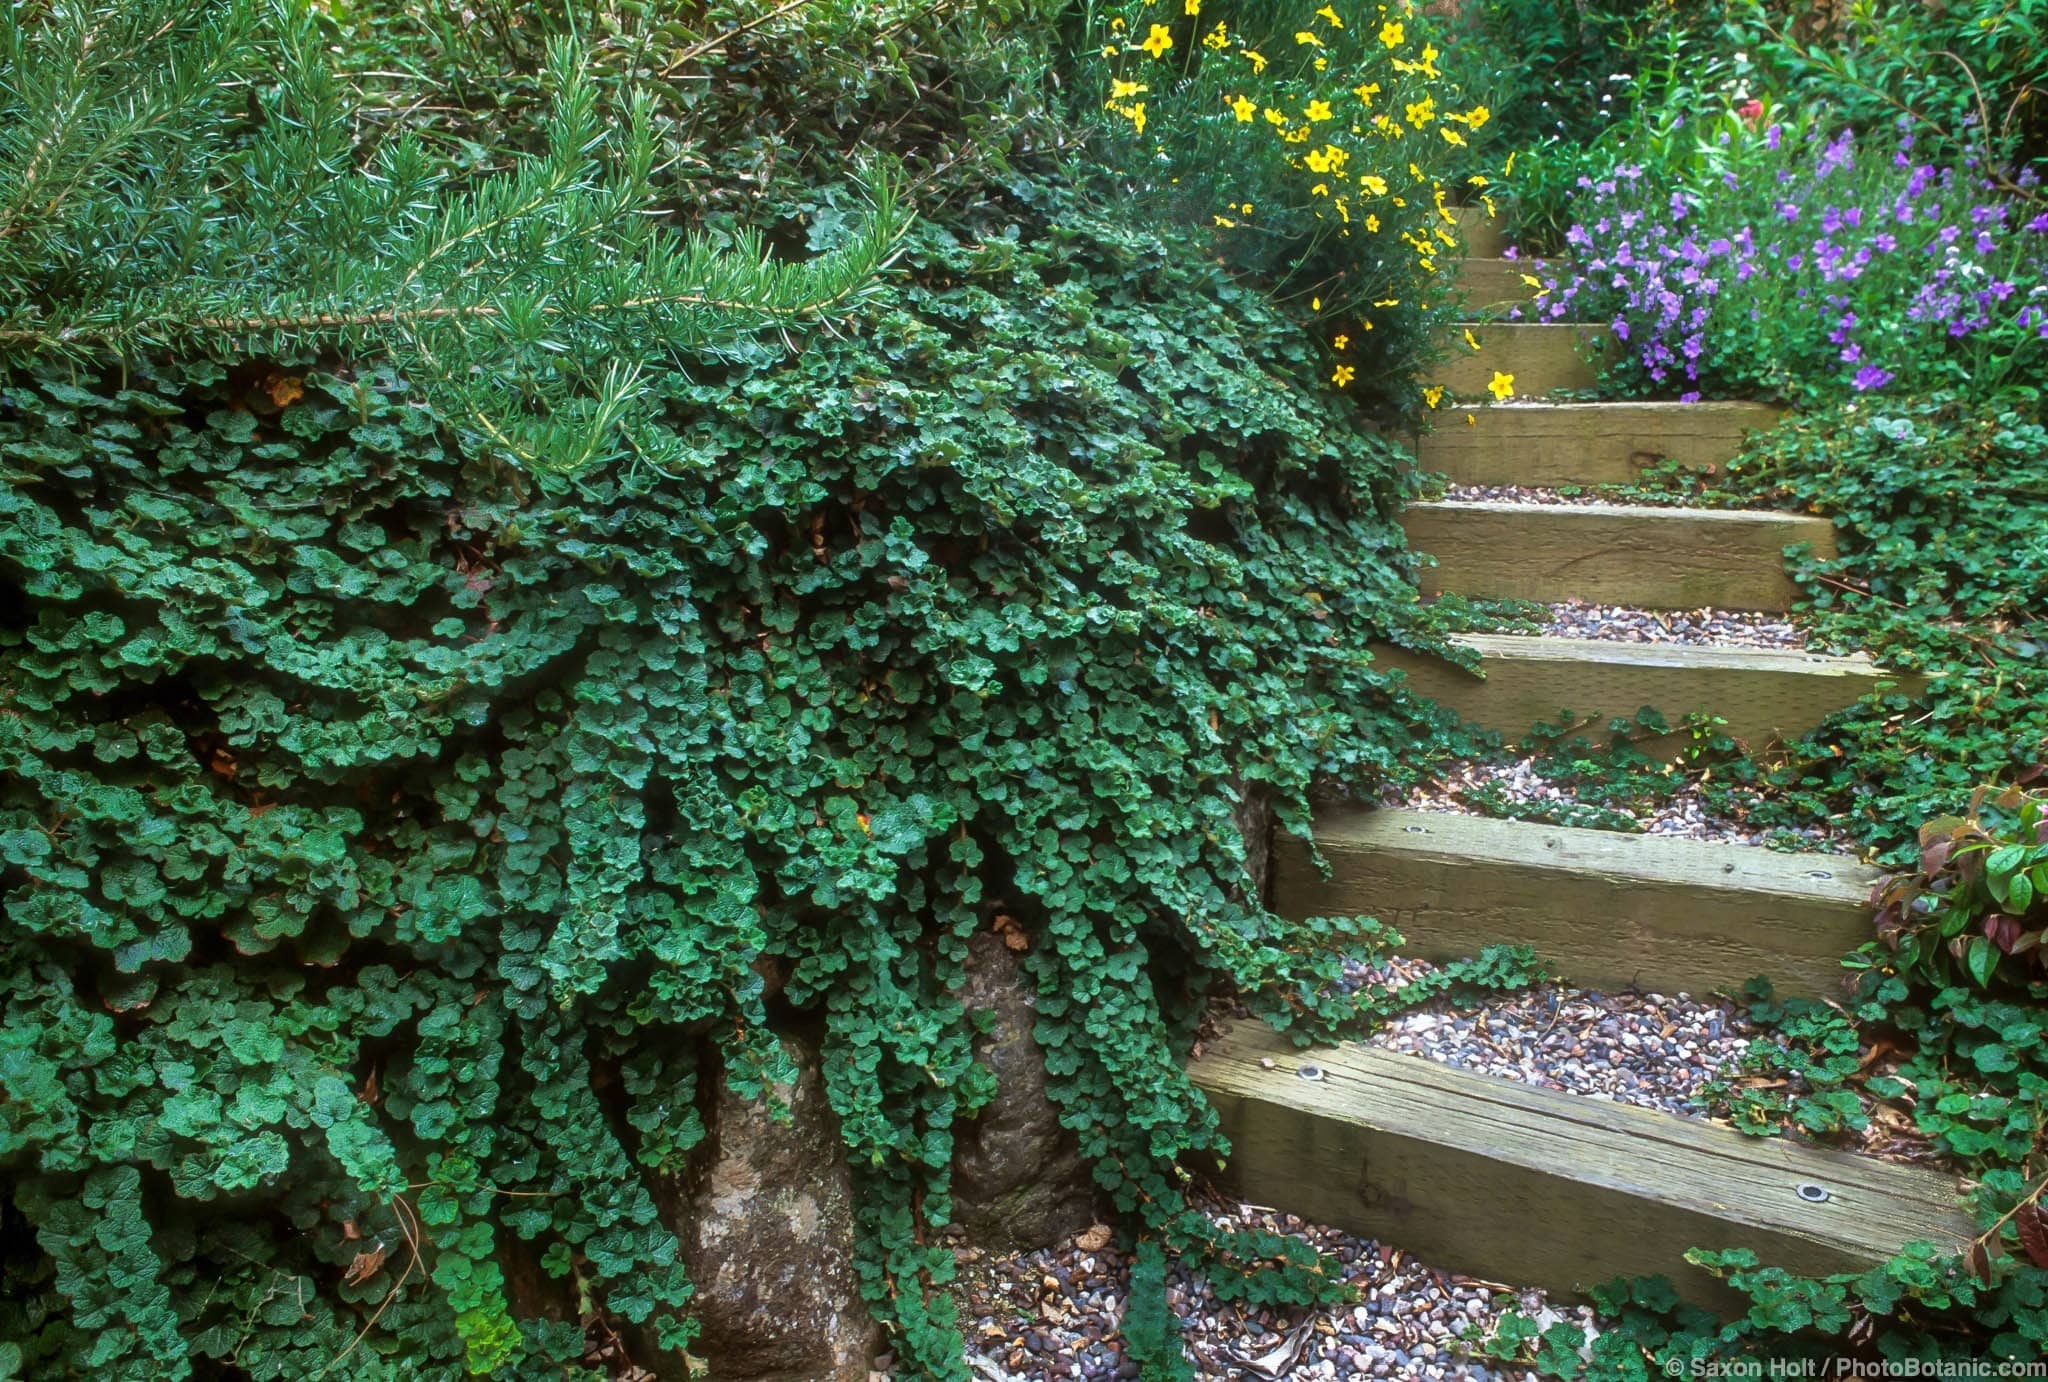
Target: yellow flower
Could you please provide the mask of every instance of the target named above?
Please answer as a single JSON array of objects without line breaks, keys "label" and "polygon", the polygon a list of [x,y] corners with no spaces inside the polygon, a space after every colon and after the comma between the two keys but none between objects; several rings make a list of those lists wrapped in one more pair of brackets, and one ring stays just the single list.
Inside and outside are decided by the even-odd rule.
[{"label": "yellow flower", "polygon": [[1185,0],[1184,7],[1184,13],[1189,16],[1195,16],[1199,15],[1201,6],[1201,0]]},{"label": "yellow flower", "polygon": [[1133,122],[1135,133],[1142,134],[1146,127],[1147,120],[1145,103],[1138,102],[1128,107],[1124,108],[1123,113]]},{"label": "yellow flower", "polygon": [[1311,189],[1312,195],[1321,196],[1329,196],[1329,188],[1327,183],[1318,182]]},{"label": "yellow flower", "polygon": [[1421,101],[1408,104],[1405,109],[1405,117],[1409,125],[1419,130],[1435,118],[1435,110],[1433,98],[1425,95]]},{"label": "yellow flower", "polygon": [[1469,426],[1476,426],[1476,420],[1473,414],[1469,413],[1465,413],[1465,423]]},{"label": "yellow flower", "polygon": [[1267,65],[1267,61],[1261,54],[1254,50],[1246,49],[1243,54],[1252,64],[1254,73],[1262,73]]},{"label": "yellow flower", "polygon": [[1317,15],[1325,20],[1334,28],[1344,28],[1343,21],[1334,9],[1326,5],[1316,11]]},{"label": "yellow flower", "polygon": [[1142,83],[1118,79],[1113,81],[1113,88],[1109,103],[1126,100],[1134,96],[1148,92],[1149,88]]},{"label": "yellow flower", "polygon": [[1162,58],[1175,45],[1171,31],[1167,26],[1155,23],[1151,27],[1147,38],[1139,47],[1151,54],[1155,60]]},{"label": "yellow flower", "polygon": [[1219,214],[1213,217],[1216,226],[1226,228],[1232,228],[1236,227],[1238,223],[1236,221]]},{"label": "yellow flower", "polygon": [[1385,196],[1388,190],[1388,185],[1385,179],[1376,175],[1366,174],[1360,178],[1361,188],[1370,195],[1377,196]]},{"label": "yellow flower", "polygon": [[1482,196],[1482,202],[1490,220],[1498,217],[1498,212],[1494,202],[1490,196]]},{"label": "yellow flower", "polygon": [[1514,375],[1496,371],[1487,387],[1497,400],[1505,400],[1514,393]]},{"label": "yellow flower", "polygon": [[1433,410],[1439,406],[1445,392],[1445,387],[1440,385],[1426,388],[1423,395],[1426,405]]},{"label": "yellow flower", "polygon": [[1405,29],[1402,23],[1390,20],[1385,22],[1379,33],[1379,38],[1383,45],[1390,49],[1398,48],[1405,40]]},{"label": "yellow flower", "polygon": [[1460,147],[1464,147],[1468,144],[1465,137],[1452,129],[1447,125],[1439,126],[1439,133],[1447,142]]},{"label": "yellow flower", "polygon": [[1378,233],[1381,223],[1376,215],[1368,215],[1365,220],[1365,224],[1368,231],[1372,233]]},{"label": "yellow flower", "polygon": [[1296,31],[1295,37],[1297,44],[1303,46],[1322,46],[1322,41],[1313,31]]},{"label": "yellow flower", "polygon": [[1503,176],[1511,176],[1518,151],[1510,153],[1503,170]]},{"label": "yellow flower", "polygon": [[1484,126],[1491,118],[1490,110],[1484,104],[1476,106],[1462,117],[1462,122],[1475,131]]},{"label": "yellow flower", "polygon": [[1520,275],[1521,281],[1528,287],[1541,290],[1544,287],[1540,279],[1526,273]]},{"label": "yellow flower", "polygon": [[1288,130],[1282,137],[1285,141],[1291,143],[1297,143],[1304,142],[1310,138],[1312,131],[1310,126],[1304,124]]},{"label": "yellow flower", "polygon": [[1370,107],[1372,103],[1372,97],[1382,91],[1379,83],[1368,83],[1352,89],[1353,94],[1357,96],[1365,106]]},{"label": "yellow flower", "polygon": [[1321,301],[1319,296],[1314,296],[1311,301],[1311,311],[1321,311]]},{"label": "yellow flower", "polygon": [[1249,215],[1253,213],[1254,209],[1253,203],[1245,202],[1238,209],[1244,214]]},{"label": "yellow flower", "polygon": [[1490,184],[1490,180],[1486,177],[1482,175],[1472,175],[1466,179],[1467,184],[1474,187],[1484,188]]},{"label": "yellow flower", "polygon": [[1229,46],[1229,41],[1226,23],[1219,21],[1214,30],[1205,36],[1202,41],[1205,47],[1215,51],[1221,51]]},{"label": "yellow flower", "polygon": [[1347,349],[1349,344],[1349,336],[1344,334],[1339,334],[1333,340],[1333,348],[1338,351],[1343,351]]},{"label": "yellow flower", "polygon": [[1397,297],[1373,301],[1373,306],[1381,308],[1398,306],[1400,301]]},{"label": "yellow flower", "polygon": [[1315,70],[1319,72],[1326,70],[1328,65],[1328,58],[1321,56],[1317,56],[1314,60],[1313,65]]},{"label": "yellow flower", "polygon": [[1327,121],[1334,117],[1329,102],[1321,100],[1311,100],[1308,105],[1306,111],[1307,118],[1311,121]]},{"label": "yellow flower", "polygon": [[1469,349],[1475,352],[1480,350],[1480,344],[1470,329],[1466,328],[1463,332],[1463,338]]},{"label": "yellow flower", "polygon": [[1353,366],[1347,365],[1337,365],[1332,377],[1334,383],[1340,388],[1348,385],[1355,377],[1356,372]]},{"label": "yellow flower", "polygon": [[1284,128],[1289,122],[1288,117],[1278,110],[1269,107],[1264,110],[1264,117],[1268,123],[1276,127]]},{"label": "yellow flower", "polygon": [[1231,103],[1231,108],[1239,122],[1251,122],[1254,118],[1258,109],[1257,105],[1245,96],[1241,95]]}]

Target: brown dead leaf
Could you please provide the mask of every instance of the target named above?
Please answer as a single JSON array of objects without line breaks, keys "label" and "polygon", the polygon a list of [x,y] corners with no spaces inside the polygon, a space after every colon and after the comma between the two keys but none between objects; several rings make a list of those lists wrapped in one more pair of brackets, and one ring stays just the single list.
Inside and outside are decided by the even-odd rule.
[{"label": "brown dead leaf", "polygon": [[388,1255],[383,1246],[379,1245],[355,1255],[344,1274],[344,1282],[349,1285],[356,1285],[376,1275],[381,1269]]},{"label": "brown dead leaf", "polygon": [[1020,924],[1012,917],[1005,913],[998,913],[993,920],[993,929],[1001,938],[1006,948],[1015,953],[1021,953],[1030,949],[1030,939]]},{"label": "brown dead leaf", "polygon": [[265,380],[264,388],[274,404],[281,408],[286,407],[304,395],[305,391],[301,377],[272,373]]},{"label": "brown dead leaf", "polygon": [[1076,1247],[1085,1252],[1091,1253],[1101,1251],[1109,1245],[1113,1238],[1113,1231],[1106,1225],[1098,1223],[1092,1225],[1075,1238]]}]

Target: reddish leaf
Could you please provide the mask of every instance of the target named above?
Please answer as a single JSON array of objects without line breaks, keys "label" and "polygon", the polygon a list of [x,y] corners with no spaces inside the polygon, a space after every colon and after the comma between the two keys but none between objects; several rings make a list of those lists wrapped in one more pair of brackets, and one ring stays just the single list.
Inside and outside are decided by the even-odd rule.
[{"label": "reddish leaf", "polygon": [[1968,1269],[1987,1287],[1994,1283],[1991,1261],[1983,1239],[1974,1240],[1967,1256]]},{"label": "reddish leaf", "polygon": [[2048,1217],[2037,1202],[2022,1206],[2015,1214],[2015,1221],[2021,1243],[2028,1257],[2038,1267],[2048,1271]]}]

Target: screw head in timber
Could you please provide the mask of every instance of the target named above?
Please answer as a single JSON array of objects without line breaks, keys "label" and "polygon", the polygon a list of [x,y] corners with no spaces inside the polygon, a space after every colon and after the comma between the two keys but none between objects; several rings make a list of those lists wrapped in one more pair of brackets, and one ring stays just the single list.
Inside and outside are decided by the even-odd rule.
[{"label": "screw head in timber", "polygon": [[1816,1204],[1829,1202],[1833,1196],[1824,1186],[1810,1182],[1804,1182],[1797,1185],[1795,1192],[1802,1200]]}]

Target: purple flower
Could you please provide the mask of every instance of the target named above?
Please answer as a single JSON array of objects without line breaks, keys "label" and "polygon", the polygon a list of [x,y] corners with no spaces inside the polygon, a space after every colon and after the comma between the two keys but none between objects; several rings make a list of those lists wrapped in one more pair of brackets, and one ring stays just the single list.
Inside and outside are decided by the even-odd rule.
[{"label": "purple flower", "polygon": [[1765,133],[1765,143],[1767,148],[1774,151],[1780,148],[1782,140],[1782,125],[1773,122],[1767,129]]},{"label": "purple flower", "polygon": [[1618,340],[1627,341],[1630,336],[1630,325],[1626,317],[1617,315],[1611,323],[1611,329]]},{"label": "purple flower", "polygon": [[1865,365],[1857,371],[1852,382],[1855,389],[1861,392],[1868,392],[1883,388],[1895,378],[1894,374],[1875,365]]},{"label": "purple flower", "polygon": [[2026,223],[2025,229],[2031,233],[2048,234],[2048,213],[2042,213]]}]

